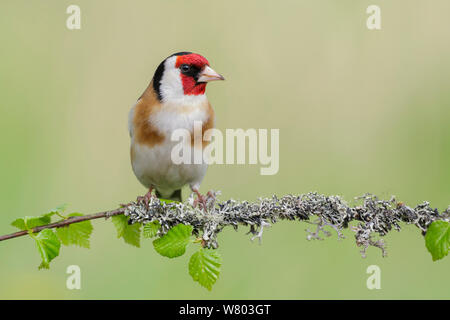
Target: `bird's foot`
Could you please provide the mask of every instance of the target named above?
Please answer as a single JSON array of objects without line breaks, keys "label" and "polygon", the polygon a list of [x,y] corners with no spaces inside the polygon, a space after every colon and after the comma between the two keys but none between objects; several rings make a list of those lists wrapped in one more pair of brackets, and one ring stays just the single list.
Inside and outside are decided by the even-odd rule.
[{"label": "bird's foot", "polygon": [[205,212],[207,210],[206,203],[206,197],[201,194],[198,190],[193,190],[197,197],[194,201],[194,207],[197,207],[200,203],[202,208]]},{"label": "bird's foot", "polygon": [[[138,196],[136,199],[136,203],[144,203],[147,209],[148,209],[151,197],[155,197],[156,199],[156,195],[152,195],[153,187],[151,187],[147,193],[143,196]],[[121,207],[126,207],[130,206],[133,202],[131,202],[127,204],[120,204]]]},{"label": "bird's foot", "polygon": [[156,197],[156,195],[152,195],[153,188],[150,188],[148,192],[143,196],[138,196],[137,198],[137,202],[143,202],[148,210],[149,207],[150,200],[153,196]]},{"label": "bird's foot", "polygon": [[211,190],[207,192],[207,198],[210,199],[214,200],[215,202],[216,198],[216,195],[221,192],[218,192]]},{"label": "bird's foot", "polygon": [[203,195],[197,190],[193,190],[197,197],[193,202],[193,206],[196,207],[200,204],[202,209],[206,212],[210,208],[214,206],[216,200],[216,196],[217,192],[213,191],[209,191],[205,194],[207,195]]},{"label": "bird's foot", "polygon": [[[135,204],[144,203],[147,208],[149,207],[150,200],[152,196],[149,192],[142,196],[138,196],[134,202],[133,201],[125,204],[123,203],[119,204],[121,208],[125,208],[133,204]],[[156,197],[155,195],[154,197]]]}]

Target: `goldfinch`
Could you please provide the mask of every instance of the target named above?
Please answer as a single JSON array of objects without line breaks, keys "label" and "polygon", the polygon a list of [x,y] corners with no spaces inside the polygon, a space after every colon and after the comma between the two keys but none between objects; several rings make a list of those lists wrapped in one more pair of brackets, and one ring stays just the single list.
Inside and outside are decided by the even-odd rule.
[{"label": "goldfinch", "polygon": [[[193,137],[194,122],[201,121],[203,132],[214,127],[215,119],[214,112],[205,94],[207,82],[225,79],[210,67],[208,60],[201,55],[189,52],[180,52],[171,55],[163,61],[158,66],[150,83],[146,89],[129,112],[129,130],[131,141],[130,154],[133,171],[137,178],[148,190],[147,194],[139,199],[148,203],[154,188],[157,197],[181,201],[181,188],[188,184],[200,201],[204,201],[202,196],[199,192],[200,185],[205,175],[207,167],[207,163],[195,164],[175,164],[171,157],[172,149],[177,142],[170,139],[175,129],[188,129]],[[209,143],[204,140],[202,135],[202,149]],[[194,148],[193,140],[190,147]]]}]

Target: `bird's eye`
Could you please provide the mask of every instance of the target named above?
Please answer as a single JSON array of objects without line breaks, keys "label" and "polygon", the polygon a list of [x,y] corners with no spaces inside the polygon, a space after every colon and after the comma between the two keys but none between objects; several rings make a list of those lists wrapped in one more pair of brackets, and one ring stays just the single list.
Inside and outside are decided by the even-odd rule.
[{"label": "bird's eye", "polygon": [[185,73],[190,71],[190,69],[191,69],[189,65],[185,64],[183,64],[180,66],[180,70]]}]

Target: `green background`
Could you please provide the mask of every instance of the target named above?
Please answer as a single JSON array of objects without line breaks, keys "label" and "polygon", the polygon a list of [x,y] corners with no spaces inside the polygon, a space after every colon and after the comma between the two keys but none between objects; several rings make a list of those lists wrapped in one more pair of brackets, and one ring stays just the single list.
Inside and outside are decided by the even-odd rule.
[{"label": "green background", "polygon": [[[261,176],[257,165],[214,165],[209,170],[200,191],[221,190],[223,199],[230,198],[253,200],[257,197],[314,191],[342,195],[347,201],[368,191],[388,199],[392,194],[412,207],[425,200],[442,211],[450,204],[450,28],[448,0],[297,1],[99,1],[32,1],[2,0],[0,6],[0,93],[1,116],[0,199],[1,203],[0,234],[14,232],[9,223],[20,216],[41,214],[62,203],[70,203],[70,210],[87,214],[113,208],[146,192],[134,177],[129,162],[128,111],[150,81],[156,66],[171,53],[188,50],[206,55],[214,69],[226,77],[227,81],[208,85],[207,94],[216,112],[218,128],[280,128],[280,170],[276,176]],[[37,271],[40,258],[31,239],[23,237],[0,243],[0,298],[194,299],[199,298],[273,299],[360,298],[365,299],[418,298],[449,298],[450,258],[433,263],[419,231],[413,225],[387,235],[388,257],[382,258],[379,249],[370,248],[366,259],[361,258],[351,231],[346,231],[346,239],[338,242],[335,235],[323,241],[306,241],[306,223],[281,222],[265,231],[262,246],[250,241],[245,229],[224,231],[219,238],[223,262],[222,273],[211,293],[193,282],[187,271],[188,259],[194,248],[189,248],[186,256],[170,261],[154,252],[150,239],[144,242],[139,250],[117,239],[112,222],[96,220],[90,250],[63,246],[60,256],[52,262],[50,271]],[[366,27],[366,7],[372,4],[380,5],[382,12],[382,31],[369,31]],[[81,266],[82,290],[66,290],[66,268],[73,264]],[[71,3],[81,6],[81,30],[68,30],[66,9]],[[368,290],[366,268],[373,263],[381,267],[381,290]]]}]

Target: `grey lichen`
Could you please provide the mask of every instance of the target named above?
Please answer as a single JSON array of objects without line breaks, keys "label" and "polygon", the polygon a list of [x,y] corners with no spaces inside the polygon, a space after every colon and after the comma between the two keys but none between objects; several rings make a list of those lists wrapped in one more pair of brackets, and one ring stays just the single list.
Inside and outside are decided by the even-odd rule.
[{"label": "grey lichen", "polygon": [[393,197],[389,200],[382,200],[373,195],[369,194],[356,198],[356,205],[350,206],[338,196],[326,196],[315,192],[298,195],[289,195],[279,198],[275,195],[270,198],[261,198],[254,202],[231,200],[217,201],[216,197],[219,193],[211,192],[206,198],[207,210],[197,206],[192,196],[183,203],[172,202],[167,204],[155,198],[151,199],[149,204],[142,202],[135,202],[128,205],[124,214],[129,217],[129,223],[146,223],[158,220],[162,228],[158,232],[159,237],[163,235],[174,226],[181,223],[192,226],[195,235],[202,238],[204,247],[213,248],[218,248],[217,236],[225,227],[230,226],[237,230],[239,226],[249,226],[249,232],[253,235],[252,240],[257,239],[261,242],[264,228],[281,220],[292,220],[305,221],[316,226],[316,231],[307,230],[307,239],[321,239],[320,234],[327,236],[332,235],[324,227],[330,227],[336,231],[339,239],[344,238],[342,230],[349,227],[350,222],[356,222],[350,229],[355,232],[356,245],[364,247],[361,253],[364,258],[369,246],[379,247],[384,257],[386,253],[385,243],[381,238],[393,229],[400,231],[400,222],[416,225],[425,234],[428,227],[435,220],[450,221],[450,208],[440,213],[426,202],[411,208],[400,202]]}]

